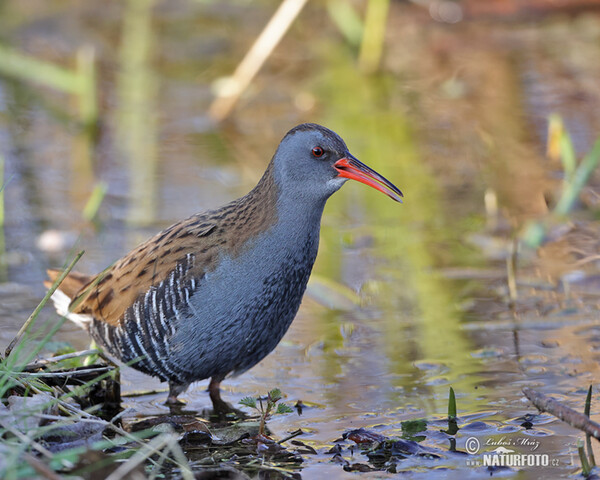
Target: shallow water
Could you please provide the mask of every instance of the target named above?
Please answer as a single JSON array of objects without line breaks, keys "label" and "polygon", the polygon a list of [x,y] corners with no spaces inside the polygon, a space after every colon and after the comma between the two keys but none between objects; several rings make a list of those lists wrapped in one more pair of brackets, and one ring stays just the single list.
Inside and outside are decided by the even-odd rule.
[{"label": "shallow water", "polygon": [[[229,121],[217,128],[206,119],[214,79],[230,73],[273,10],[273,5],[168,2],[157,5],[149,28],[143,24],[144,13],[123,11],[119,3],[63,2],[57,5],[5,1],[0,22],[8,43],[39,58],[69,65],[79,45],[93,43],[98,56],[101,128],[95,145],[69,119],[74,110],[70,97],[45,88],[0,79],[0,150],[5,160],[6,283],[0,291],[3,316],[2,343],[7,343],[43,293],[44,269],[64,265],[71,250],[87,250],[77,269],[88,273],[100,271],[154,232],[193,213],[222,204],[247,192],[258,180],[283,133],[303,120],[321,123],[341,133],[354,154],[398,185],[406,195],[403,206],[362,185],[349,183],[328,202],[323,221],[321,244],[313,280],[296,320],[276,351],[245,375],[224,381],[224,396],[232,403],[279,386],[290,405],[301,399],[308,407],[302,413],[272,417],[268,425],[278,438],[300,427],[306,432],[300,439],[318,449],[318,456],[304,455],[302,478],[351,477],[325,453],[346,430],[365,426],[389,436],[401,435],[401,421],[425,417],[431,421],[424,444],[448,451],[448,436],[442,433],[450,385],[456,392],[461,429],[456,436],[459,451],[472,436],[486,446],[507,437],[528,453],[532,437],[554,462],[554,466],[497,471],[495,475],[524,478],[567,477],[579,469],[575,445],[583,435],[545,414],[536,417],[530,430],[523,428],[521,416],[537,413],[520,392],[525,385],[555,397],[582,411],[587,386],[598,382],[598,293],[589,280],[596,271],[595,262],[586,263],[581,288],[556,288],[557,281],[576,268],[553,253],[549,263],[524,250],[519,258],[518,299],[511,310],[506,279],[506,258],[514,233],[529,219],[543,215],[559,187],[560,166],[545,158],[545,116],[556,111],[562,114],[580,153],[588,150],[600,130],[597,60],[600,18],[586,13],[573,18],[551,17],[527,23],[464,22],[453,26],[435,24],[417,8],[393,4],[390,12],[384,73],[372,77],[358,73],[354,55],[317,5],[310,5],[259,75]],[[476,478],[488,472],[467,465],[465,458],[448,454],[438,461],[409,459],[398,464],[415,478]],[[104,181],[109,189],[94,223],[83,220],[80,214],[96,182]],[[163,393],[124,400],[140,415],[166,413]],[[125,393],[162,387],[156,382],[128,368],[123,375]],[[191,411],[209,407],[204,381],[182,396]],[[58,337],[81,349],[87,345],[86,334],[66,324]],[[61,244],[54,252],[40,248],[39,237],[52,229]],[[593,212],[581,209],[576,215],[594,233]],[[497,199],[498,212],[484,206],[484,197]],[[115,40],[123,21],[128,21],[127,33]],[[561,252],[578,243],[567,238]],[[48,307],[43,318],[55,318]],[[367,461],[357,452],[353,461]]]}]

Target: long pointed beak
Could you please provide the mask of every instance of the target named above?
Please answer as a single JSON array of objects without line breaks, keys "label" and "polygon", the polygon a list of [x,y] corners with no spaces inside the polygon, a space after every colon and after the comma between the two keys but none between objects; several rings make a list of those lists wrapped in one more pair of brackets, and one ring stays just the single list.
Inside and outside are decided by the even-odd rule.
[{"label": "long pointed beak", "polygon": [[396,201],[402,203],[403,194],[399,189],[384,177],[348,153],[345,157],[340,159],[334,163],[335,170],[339,171],[338,176],[355,180],[365,184],[374,188],[385,194]]}]

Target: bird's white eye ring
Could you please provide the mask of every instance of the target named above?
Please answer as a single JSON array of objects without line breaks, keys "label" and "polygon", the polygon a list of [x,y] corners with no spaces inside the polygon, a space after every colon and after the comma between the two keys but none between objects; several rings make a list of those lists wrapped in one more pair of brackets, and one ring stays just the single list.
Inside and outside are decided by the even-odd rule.
[{"label": "bird's white eye ring", "polygon": [[322,156],[324,154],[324,150],[322,147],[318,146],[312,149],[312,152],[313,156],[317,157],[317,158]]}]

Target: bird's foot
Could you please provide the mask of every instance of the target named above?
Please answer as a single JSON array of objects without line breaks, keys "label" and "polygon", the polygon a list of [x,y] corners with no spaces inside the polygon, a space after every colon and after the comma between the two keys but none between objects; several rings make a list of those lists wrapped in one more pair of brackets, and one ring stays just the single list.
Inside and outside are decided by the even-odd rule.
[{"label": "bird's foot", "polygon": [[213,413],[219,415],[223,415],[234,414],[237,416],[244,413],[234,407],[229,403],[222,400],[217,402],[213,402]]},{"label": "bird's foot", "polygon": [[233,416],[239,419],[243,419],[247,418],[244,412],[235,408],[230,404],[223,400],[220,395],[220,383],[221,379],[217,379],[212,377],[208,387],[209,395],[213,404],[213,410],[212,414],[220,419]]},{"label": "bird's foot", "polygon": [[234,407],[230,404],[224,401],[217,404],[213,403],[213,408],[211,411],[207,412],[210,418],[219,421],[243,420],[249,417],[244,413],[244,412]]},{"label": "bird's foot", "polygon": [[178,399],[178,396],[184,392],[188,388],[189,384],[178,384],[169,382],[169,394],[165,403],[165,405],[172,406],[181,406],[186,403]]},{"label": "bird's foot", "polygon": [[187,404],[183,401],[178,399],[178,397],[170,394],[165,402],[165,405],[173,407],[180,406]]}]

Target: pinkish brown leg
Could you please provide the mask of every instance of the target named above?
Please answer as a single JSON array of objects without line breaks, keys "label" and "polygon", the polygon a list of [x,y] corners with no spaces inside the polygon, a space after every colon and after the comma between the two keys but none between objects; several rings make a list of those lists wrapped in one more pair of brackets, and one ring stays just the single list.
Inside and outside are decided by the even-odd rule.
[{"label": "pinkish brown leg", "polygon": [[215,413],[227,413],[231,412],[235,410],[227,403],[221,398],[220,393],[220,383],[222,380],[222,378],[212,377],[208,387],[209,395],[212,402]]},{"label": "pinkish brown leg", "polygon": [[220,382],[224,379],[221,377],[212,377],[208,387],[209,395],[213,404],[213,413],[220,417],[231,414],[235,415],[239,419],[243,419],[247,418],[246,414],[242,411],[235,408],[231,405],[223,400],[220,395]]},{"label": "pinkish brown leg", "polygon": [[188,388],[189,384],[182,384],[184,385],[169,382],[169,394],[166,401],[166,405],[181,405],[185,403],[178,399],[178,396],[184,392]]}]

